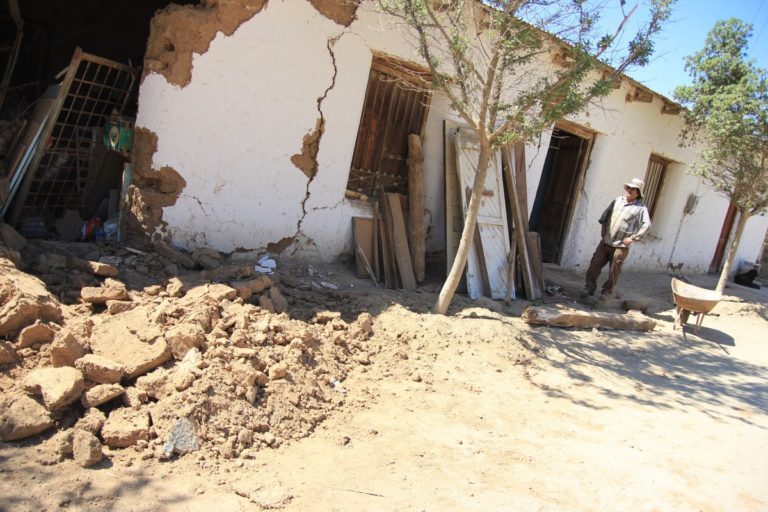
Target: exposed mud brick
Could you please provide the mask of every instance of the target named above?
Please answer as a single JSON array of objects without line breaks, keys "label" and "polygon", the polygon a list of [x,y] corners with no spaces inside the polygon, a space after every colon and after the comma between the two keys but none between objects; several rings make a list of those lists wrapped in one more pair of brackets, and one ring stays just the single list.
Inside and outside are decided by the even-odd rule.
[{"label": "exposed mud brick", "polygon": [[100,384],[84,392],[81,397],[81,403],[86,408],[99,406],[124,394],[125,390],[120,384]]},{"label": "exposed mud brick", "polygon": [[60,368],[41,368],[34,370],[27,375],[22,382],[22,387],[28,392],[41,395],[47,408],[52,411],[62,409],[80,397],[84,387],[84,381],[82,373],[77,369],[68,367]]},{"label": "exposed mud brick", "polygon": [[0,341],[0,365],[14,362],[17,358],[17,355],[12,345],[8,342],[4,342]]},{"label": "exposed mud brick", "polygon": [[125,373],[125,367],[121,364],[104,357],[93,354],[88,354],[75,361],[74,366],[82,372],[87,380],[102,384],[110,384],[119,383]]},{"label": "exposed mud brick", "polygon": [[47,409],[33,399],[27,396],[19,396],[13,401],[9,407],[3,407],[2,415],[0,415],[0,440],[5,441],[13,441],[26,438],[40,433],[55,425],[51,415]]},{"label": "exposed mud brick", "polygon": [[75,269],[102,277],[116,277],[119,272],[115,266],[105,263],[98,262],[74,258],[70,262],[70,266]]},{"label": "exposed mud brick", "polygon": [[160,292],[164,291],[164,288],[160,285],[151,285],[143,288],[144,293],[149,294],[147,295],[155,296],[159,294]]},{"label": "exposed mud brick", "polygon": [[147,403],[149,399],[145,392],[134,387],[130,387],[126,389],[126,392],[123,396],[123,403],[128,407],[136,409]]},{"label": "exposed mud brick", "polygon": [[245,278],[253,276],[255,272],[253,266],[248,263],[238,264],[222,266],[209,270],[206,270],[200,273],[204,278],[213,281],[228,281]]},{"label": "exposed mud brick", "polygon": [[168,395],[170,391],[168,386],[169,384],[169,373],[166,369],[159,368],[152,372],[137,379],[135,388],[146,395],[148,397],[155,399],[159,399]]},{"label": "exposed mud brick", "polygon": [[85,430],[79,429],[75,431],[73,438],[72,451],[75,462],[82,467],[90,467],[100,462],[103,457],[102,447],[100,442],[95,435]]},{"label": "exposed mud brick", "polygon": [[106,421],[106,415],[100,410],[96,408],[90,408],[86,413],[75,425],[75,430],[84,430],[96,435],[98,435]]},{"label": "exposed mud brick", "polygon": [[26,348],[38,344],[50,343],[54,340],[55,331],[50,324],[39,322],[35,322],[35,323],[21,330],[18,340],[17,348]]},{"label": "exposed mud brick", "polygon": [[283,296],[280,291],[275,285],[270,288],[270,299],[273,305],[275,313],[282,313],[288,311],[288,302]]},{"label": "exposed mud brick", "polygon": [[173,247],[166,242],[159,240],[154,242],[154,248],[156,252],[162,256],[167,258],[184,267],[189,269],[193,269],[197,266],[196,262],[189,256],[183,252]]},{"label": "exposed mud brick", "polygon": [[181,297],[184,293],[184,285],[182,281],[178,278],[174,277],[174,278],[169,279],[168,283],[166,287],[166,292],[172,297]]},{"label": "exposed mud brick", "polygon": [[35,321],[60,323],[62,318],[61,308],[57,299],[47,291],[45,285],[41,280],[20,271],[9,261],[5,259],[0,259],[0,313],[0,336],[12,338],[23,328],[34,323]]},{"label": "exposed mud brick", "polygon": [[159,366],[170,359],[172,355],[162,335],[162,329],[155,319],[154,305],[142,305],[125,313],[107,318],[93,329],[90,341],[92,353],[111,360],[124,366],[127,378],[133,378],[143,374]]},{"label": "exposed mud brick", "polygon": [[373,317],[369,312],[364,312],[360,314],[359,313],[356,323],[362,331],[362,332],[370,336],[373,332]]},{"label": "exposed mud brick", "polygon": [[123,448],[131,446],[142,440],[148,441],[149,437],[149,431],[150,419],[147,412],[124,408],[120,408],[111,412],[101,431],[101,436],[107,446],[114,448]]},{"label": "exposed mud brick", "polygon": [[190,387],[194,382],[196,378],[192,370],[185,368],[180,368],[174,373],[173,380],[173,387],[178,391],[182,391]]},{"label": "exposed mud brick", "polygon": [[263,291],[272,286],[272,280],[267,276],[261,276],[254,279],[242,281],[234,281],[229,284],[238,291],[238,295],[245,300],[249,299],[252,295],[261,293]]},{"label": "exposed mud brick", "polygon": [[267,294],[264,294],[259,297],[259,306],[264,310],[271,313],[275,313],[275,309],[272,301]]},{"label": "exposed mud brick", "polygon": [[269,368],[269,379],[273,381],[276,380],[282,379],[286,377],[288,373],[288,367],[286,363],[282,362],[274,365]]},{"label": "exposed mud brick", "polygon": [[325,324],[337,319],[341,319],[341,312],[324,311],[320,311],[315,314],[314,319],[315,322],[321,324]]},{"label": "exposed mud brick", "polygon": [[127,311],[134,308],[137,304],[134,302],[130,301],[106,300],[107,311],[112,315],[116,315]]},{"label": "exposed mud brick", "polygon": [[193,348],[200,348],[206,341],[204,329],[196,324],[190,324],[184,323],[171,327],[165,334],[165,339],[174,357],[178,360],[182,360],[189,350]]},{"label": "exposed mud brick", "polygon": [[13,251],[20,251],[25,247],[27,243],[26,239],[22,236],[10,225],[0,222],[0,243],[1,243]]},{"label": "exposed mud brick", "polygon": [[201,300],[209,297],[215,301],[220,302],[225,300],[230,301],[237,297],[237,290],[227,285],[221,284],[207,284],[203,285],[197,286],[188,291],[185,297],[185,302],[190,303]]},{"label": "exposed mud brick", "polygon": [[221,266],[222,254],[216,250],[211,248],[200,248],[192,252],[192,257],[199,265],[205,269],[214,269]]},{"label": "exposed mud brick", "polygon": [[51,348],[50,355],[52,367],[61,367],[74,366],[75,362],[87,353],[87,349],[83,340],[75,336],[72,330],[66,328],[56,333]]},{"label": "exposed mud brick", "polygon": [[200,326],[206,335],[211,331],[215,322],[219,320],[220,316],[219,312],[219,308],[216,302],[211,299],[206,301],[198,302],[184,315],[183,320],[184,324],[192,324]]},{"label": "exposed mud brick", "polygon": [[125,301],[129,299],[128,291],[124,288],[103,286],[101,287],[85,287],[81,289],[81,297],[84,302],[95,304],[104,304],[108,301]]}]

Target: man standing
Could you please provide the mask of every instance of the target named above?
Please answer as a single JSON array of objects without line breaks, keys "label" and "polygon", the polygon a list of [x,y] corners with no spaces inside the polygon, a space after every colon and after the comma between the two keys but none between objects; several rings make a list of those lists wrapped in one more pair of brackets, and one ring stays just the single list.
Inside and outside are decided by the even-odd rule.
[{"label": "man standing", "polygon": [[601,289],[601,298],[606,298],[612,295],[619,278],[623,264],[629,252],[629,246],[643,238],[651,227],[650,217],[647,209],[642,201],[642,189],[645,183],[638,178],[634,178],[624,185],[625,195],[617,197],[600,216],[599,222],[602,226],[601,233],[602,237],[594,253],[587,272],[584,293],[588,295],[593,295],[597,287],[597,279],[602,269],[606,263],[610,263],[608,277]]}]

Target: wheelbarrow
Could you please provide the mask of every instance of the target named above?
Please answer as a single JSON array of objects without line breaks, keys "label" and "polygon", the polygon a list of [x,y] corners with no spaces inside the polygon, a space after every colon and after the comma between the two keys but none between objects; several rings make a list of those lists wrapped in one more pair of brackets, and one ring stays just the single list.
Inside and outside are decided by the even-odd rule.
[{"label": "wheelbarrow", "polygon": [[678,279],[673,278],[671,282],[672,291],[677,312],[674,327],[682,326],[684,332],[688,319],[691,314],[697,315],[696,322],[696,332],[699,333],[704,316],[710,312],[719,302],[722,298],[721,293],[692,285]]}]

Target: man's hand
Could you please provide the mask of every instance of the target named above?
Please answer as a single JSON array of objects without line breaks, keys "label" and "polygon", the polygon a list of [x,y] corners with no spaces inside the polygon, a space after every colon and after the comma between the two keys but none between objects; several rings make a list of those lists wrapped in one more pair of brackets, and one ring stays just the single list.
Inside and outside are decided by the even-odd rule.
[{"label": "man's hand", "polygon": [[628,246],[635,241],[632,238],[628,237],[627,237],[623,239],[622,242],[625,246]]}]

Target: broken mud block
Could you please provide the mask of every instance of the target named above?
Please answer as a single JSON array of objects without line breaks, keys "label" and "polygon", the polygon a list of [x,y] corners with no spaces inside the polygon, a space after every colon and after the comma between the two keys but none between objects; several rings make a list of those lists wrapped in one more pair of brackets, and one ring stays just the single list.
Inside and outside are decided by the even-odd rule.
[{"label": "broken mud block", "polygon": [[134,308],[137,303],[130,301],[107,300],[106,303],[108,313],[112,315],[116,315],[127,311]]},{"label": "broken mud block", "polygon": [[96,407],[116,398],[124,394],[125,390],[120,384],[100,384],[84,392],[81,397],[81,403],[85,408]]},{"label": "broken mud block", "polygon": [[86,287],[82,288],[80,293],[82,301],[88,303],[105,305],[107,301],[125,301],[129,299],[128,291],[124,288],[101,286],[103,287]]},{"label": "broken mud block", "polygon": [[192,259],[196,261],[201,267],[208,270],[217,268],[221,266],[222,254],[217,250],[209,248],[199,248],[192,252]]},{"label": "broken mud block", "polygon": [[86,355],[87,351],[84,341],[76,336],[73,331],[68,328],[64,328],[55,335],[50,352],[51,363],[53,367],[63,367],[74,366],[76,361]]},{"label": "broken mud block", "polygon": [[52,427],[55,423],[49,411],[35,400],[25,395],[21,395],[14,400],[9,407],[4,409],[0,418],[0,440],[5,441],[13,441],[23,439],[40,433]]},{"label": "broken mud block", "polygon": [[360,314],[359,313],[356,323],[362,332],[367,335],[371,335],[373,332],[373,317],[369,312],[364,312]]},{"label": "broken mud block", "polygon": [[50,324],[37,321],[33,324],[22,329],[19,335],[17,346],[19,348],[23,348],[30,347],[36,344],[52,343],[56,332]]},{"label": "broken mud block", "polygon": [[174,454],[184,455],[196,451],[200,448],[200,441],[197,434],[197,426],[193,419],[185,417],[178,420],[172,428],[162,449],[162,454],[166,459]]},{"label": "broken mud block", "polygon": [[17,358],[16,352],[12,345],[8,342],[0,341],[0,365],[14,362]]},{"label": "broken mud block", "polygon": [[154,248],[157,253],[188,269],[193,269],[198,265],[192,258],[164,241],[159,240],[154,243]]},{"label": "broken mud block", "polygon": [[117,268],[110,264],[92,261],[80,259],[71,259],[70,264],[71,268],[102,277],[116,277],[119,273]]},{"label": "broken mud block", "polygon": [[282,379],[286,377],[288,373],[288,367],[285,362],[281,362],[274,365],[269,368],[269,379],[272,381]]},{"label": "broken mud block", "polygon": [[119,383],[125,373],[125,369],[124,365],[115,362],[107,358],[93,354],[87,354],[75,361],[74,366],[82,372],[87,380],[101,384],[112,384]]},{"label": "broken mud block", "polygon": [[326,324],[333,321],[337,319],[341,319],[341,312],[324,311],[320,311],[315,313],[313,321],[319,324]]},{"label": "broken mud block", "polygon": [[238,291],[238,296],[247,301],[253,294],[258,294],[271,287],[273,283],[271,278],[267,276],[261,276],[254,279],[242,281],[234,281],[229,284]]},{"label": "broken mud block", "polygon": [[255,274],[252,265],[245,263],[240,264],[234,264],[222,266],[209,270],[205,270],[201,272],[201,276],[205,279],[216,282],[220,282],[229,281],[251,277]]},{"label": "broken mud block", "polygon": [[288,303],[280,291],[275,285],[270,288],[270,299],[272,303],[275,313],[282,313],[288,311]]},{"label": "broken mud block", "polygon": [[4,245],[11,250],[18,252],[22,250],[27,245],[27,240],[22,236],[10,225],[0,222],[0,244]]},{"label": "broken mud block", "polygon": [[151,285],[143,288],[144,293],[151,296],[156,296],[161,293],[160,292],[164,291],[164,288],[160,285]]},{"label": "broken mud block", "polygon": [[85,430],[79,429],[74,432],[72,447],[72,451],[75,462],[82,467],[90,467],[100,462],[103,458],[103,453],[101,444],[95,435]]},{"label": "broken mud block", "polygon": [[137,379],[135,388],[150,398],[157,400],[167,396],[170,392],[168,385],[169,381],[169,372],[165,369],[159,368]]},{"label": "broken mud block", "polygon": [[170,279],[166,287],[166,292],[172,297],[176,298],[181,297],[184,293],[184,285],[182,281],[175,277]]},{"label": "broken mud block", "polygon": [[149,431],[150,421],[149,414],[144,411],[138,411],[126,408],[120,408],[111,412],[101,430],[101,436],[107,446],[111,448],[123,448],[131,446],[142,440],[146,441],[149,440]]},{"label": "broken mud block", "polygon": [[267,294],[262,294],[259,298],[259,306],[264,310],[271,313],[275,313],[275,309],[273,304],[271,300]]},{"label": "broken mud block", "polygon": [[27,375],[22,382],[22,386],[27,392],[35,394],[42,395],[45,406],[52,411],[62,409],[79,398],[84,388],[84,381],[82,373],[77,369],[68,367],[60,368],[41,368],[34,370]]},{"label": "broken mud block", "polygon": [[206,284],[204,285],[196,286],[188,291],[185,298],[188,303],[209,297],[217,302],[226,301],[231,301],[237,297],[237,290],[227,285],[221,284]]},{"label": "broken mud block", "polygon": [[74,433],[73,429],[68,429],[63,431],[59,431],[41,445],[37,447],[39,454],[37,461],[43,465],[54,465],[63,462],[68,456],[72,455]]},{"label": "broken mud block", "polygon": [[62,318],[61,306],[56,298],[49,293],[44,283],[35,277],[20,271],[9,261],[5,259],[0,259],[0,274],[3,278],[0,282],[0,336],[12,338],[23,328],[34,323],[35,321],[60,323]]},{"label": "broken mud block", "polygon": [[170,328],[165,334],[166,341],[175,359],[182,360],[189,350],[193,348],[199,348],[205,343],[206,339],[204,329],[196,324],[188,324],[179,324]]},{"label": "broken mud block", "polygon": [[98,436],[103,426],[106,421],[106,415],[100,410],[96,408],[90,408],[82,418],[78,420],[74,427],[75,430],[84,430]]},{"label": "broken mud block", "polygon": [[172,355],[163,337],[162,326],[158,324],[153,311],[154,305],[143,305],[119,315],[109,317],[93,328],[90,341],[92,353],[104,357],[124,366],[127,378],[135,378],[159,366],[170,359]]}]

